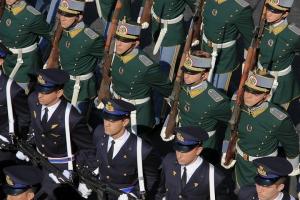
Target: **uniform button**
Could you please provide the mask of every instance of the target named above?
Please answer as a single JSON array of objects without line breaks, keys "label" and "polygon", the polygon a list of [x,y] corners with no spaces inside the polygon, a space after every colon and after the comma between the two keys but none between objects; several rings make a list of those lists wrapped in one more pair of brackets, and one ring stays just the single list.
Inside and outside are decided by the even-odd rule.
[{"label": "uniform button", "polygon": [[133,88],[134,87],[129,88],[132,90]]},{"label": "uniform button", "polygon": [[41,145],[43,149],[45,146],[43,143],[42,145]]},{"label": "uniform button", "polygon": [[57,143],[58,142],[54,142],[52,143],[56,145]]},{"label": "uniform button", "polygon": [[182,195],[177,196],[181,199],[182,199]]},{"label": "uniform button", "polygon": [[110,165],[108,165],[107,168],[110,168]]},{"label": "uniform button", "polygon": [[42,133],[42,137],[45,137],[44,133],[43,135]]},{"label": "uniform button", "polygon": [[127,176],[127,174],[125,173],[122,175]]},{"label": "uniform button", "polygon": [[46,155],[44,154],[41,155],[44,157],[46,157]]},{"label": "uniform button", "polygon": [[21,32],[23,30],[20,29],[17,31]]},{"label": "uniform button", "polygon": [[110,177],[108,176],[106,176],[106,179],[110,179]]}]

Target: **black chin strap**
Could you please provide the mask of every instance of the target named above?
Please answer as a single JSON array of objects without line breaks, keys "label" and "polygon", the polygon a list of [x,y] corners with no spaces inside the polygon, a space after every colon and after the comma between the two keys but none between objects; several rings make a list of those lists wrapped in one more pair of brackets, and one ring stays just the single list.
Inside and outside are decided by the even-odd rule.
[{"label": "black chin strap", "polygon": [[128,49],[123,53],[118,56],[122,56],[122,57],[127,55],[134,49],[135,45],[133,43],[129,49]]}]

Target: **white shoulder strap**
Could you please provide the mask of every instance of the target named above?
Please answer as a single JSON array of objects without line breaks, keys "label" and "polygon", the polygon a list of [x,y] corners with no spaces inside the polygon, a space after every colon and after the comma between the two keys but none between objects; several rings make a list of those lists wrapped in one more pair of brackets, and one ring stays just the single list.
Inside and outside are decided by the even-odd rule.
[{"label": "white shoulder strap", "polygon": [[11,91],[11,86],[13,82],[13,80],[9,78],[6,85],[6,93],[7,107],[8,113],[9,129],[9,133],[12,134],[14,133],[14,123],[13,110],[12,106]]},{"label": "white shoulder strap", "polygon": [[213,165],[209,163],[209,186],[210,196],[210,200],[215,200],[215,191],[214,176],[214,167]]},{"label": "white shoulder strap", "polygon": [[137,137],[137,160],[138,176],[139,186],[140,192],[141,194],[145,193],[145,187],[143,173],[142,155],[142,139],[139,137]]},{"label": "white shoulder strap", "polygon": [[72,152],[71,142],[70,133],[70,125],[69,123],[70,113],[72,106],[70,103],[67,103],[67,105],[65,113],[65,127],[66,143],[67,147],[68,163],[68,170],[73,170]]}]

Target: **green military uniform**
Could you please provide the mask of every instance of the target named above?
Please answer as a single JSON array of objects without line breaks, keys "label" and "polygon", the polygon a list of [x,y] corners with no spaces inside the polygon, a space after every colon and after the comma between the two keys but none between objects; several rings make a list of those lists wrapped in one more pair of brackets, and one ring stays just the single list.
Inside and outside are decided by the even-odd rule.
[{"label": "green military uniform", "polygon": [[[243,35],[243,40],[246,48],[249,46],[252,38],[252,33],[254,28],[252,16],[252,11],[250,6],[245,0],[209,0],[204,4],[203,19],[203,35],[202,50],[212,53],[213,59],[216,57],[215,64],[212,68],[214,74],[220,74],[229,73],[235,70],[239,65],[237,54],[236,40],[239,34]],[[228,89],[229,82],[231,74],[229,74],[225,80],[219,81],[212,79],[211,81],[219,82],[214,84],[217,88]]]},{"label": "green military uniform", "polygon": [[21,48],[23,53],[19,53],[22,57],[19,63],[23,62],[17,72],[13,78],[19,83],[28,83],[30,78],[28,74],[35,74],[36,70],[41,66],[41,57],[38,52],[37,43],[39,40],[39,36],[43,36],[47,39],[50,39],[50,27],[43,18],[43,16],[34,8],[26,3],[26,2],[22,0],[17,2],[10,7],[6,6],[1,20],[0,21],[0,39],[4,45],[8,47],[13,53],[13,55],[8,55],[5,60],[4,65],[4,71],[6,75],[10,75],[14,68],[17,62],[18,52],[21,52]]},{"label": "green military uniform", "polygon": [[[104,45],[103,38],[96,33],[82,22],[75,22],[71,27],[64,29],[62,36],[59,42],[60,56],[60,64],[62,68],[69,73],[70,79],[64,86],[64,96],[75,106],[82,102],[86,102],[96,96],[96,79],[94,75],[98,60],[100,60],[103,54],[103,47]],[[73,0],[69,1],[63,0],[60,5],[58,12],[67,17],[81,15],[84,9],[84,2]]]},{"label": "green military uniform", "polygon": [[[247,185],[254,184],[254,177],[256,174],[256,169],[252,162],[255,159],[260,157],[275,156],[277,155],[277,149],[280,142],[285,152],[287,159],[292,163],[294,168],[298,168],[299,160],[298,156],[299,154],[299,140],[293,124],[288,114],[279,107],[269,102],[265,101],[252,107],[242,106],[241,111],[238,128],[238,139],[236,149],[237,151],[236,156],[235,175],[238,186],[241,187]],[[260,86],[265,86],[267,82],[272,83],[264,90],[269,90],[273,82],[274,78],[268,78],[255,74],[250,75],[246,83],[246,86],[255,90],[262,87]],[[228,129],[226,138],[229,139],[229,131]]]},{"label": "green military uniform", "polygon": [[[291,102],[294,99],[300,96],[300,86],[299,81],[294,69],[292,69],[292,64],[295,57],[295,53],[300,51],[300,29],[292,24],[288,24],[287,20],[285,19],[280,22],[265,27],[259,48],[260,48],[260,51],[258,59],[258,67],[268,69],[275,78],[275,82],[272,91],[273,95],[271,101],[276,104],[283,104]],[[272,1],[268,1],[268,6],[271,9],[281,9],[285,10],[292,6],[291,5],[287,6],[285,4],[285,9],[279,5],[283,1],[279,1],[278,5]],[[290,1],[286,1],[285,3]]]},{"label": "green military uniform", "polygon": [[[102,17],[106,20],[104,21],[110,22],[112,18],[115,7],[117,0],[96,0],[100,2],[101,12]],[[126,17],[126,19],[130,20],[131,18],[131,0],[121,0],[122,4],[122,6],[121,10],[119,14],[119,18],[117,19],[123,19],[125,15]]]},{"label": "green military uniform", "polygon": [[[112,65],[112,69],[111,73],[112,77],[112,88],[115,93],[121,97],[125,98],[129,100],[133,100],[133,104],[135,104],[137,112],[137,125],[140,126],[153,127],[154,123],[154,116],[153,109],[151,105],[150,96],[152,88],[156,89],[165,96],[171,95],[172,87],[166,76],[163,75],[161,71],[160,66],[149,58],[143,51],[137,49],[133,49],[128,55],[122,56],[115,55]],[[139,100],[145,103],[138,103]]]},{"label": "green military uniform", "polygon": [[218,121],[227,122],[231,116],[230,105],[228,97],[220,92],[210,83],[205,81],[191,87],[183,84],[180,94],[179,101],[179,126],[186,126],[188,125],[199,126],[209,133],[210,138],[204,142],[204,147],[212,148],[216,148],[216,140],[215,133],[217,126]]}]

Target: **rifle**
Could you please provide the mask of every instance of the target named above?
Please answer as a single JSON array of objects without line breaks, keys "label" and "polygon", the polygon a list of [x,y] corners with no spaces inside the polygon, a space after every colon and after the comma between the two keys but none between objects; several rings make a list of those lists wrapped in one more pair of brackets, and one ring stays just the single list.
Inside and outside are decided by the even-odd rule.
[{"label": "rifle", "polygon": [[4,13],[6,2],[6,0],[1,0],[0,5],[0,21]]},{"label": "rifle", "polygon": [[229,165],[234,158],[235,154],[236,143],[238,139],[238,127],[241,110],[241,106],[243,102],[244,90],[244,86],[249,74],[249,73],[254,67],[257,62],[257,53],[260,41],[261,40],[265,25],[266,21],[266,1],[265,1],[261,14],[260,19],[259,26],[256,28],[254,36],[252,39],[247,55],[244,65],[243,73],[240,81],[236,99],[233,110],[231,118],[229,121],[231,132],[230,140],[228,146],[226,153],[225,161],[224,165]]},{"label": "rifle", "polygon": [[47,62],[47,68],[58,68],[59,66],[59,42],[61,38],[63,30],[62,25],[61,27],[60,20],[57,25],[52,43],[52,48],[49,56]]},{"label": "rifle", "polygon": [[153,0],[146,0],[143,10],[141,15],[140,24],[147,23],[149,26],[151,19],[151,9],[153,4]]},{"label": "rifle", "polygon": [[[102,182],[87,169],[88,168],[77,166],[77,172],[80,180],[81,178],[82,182],[86,184],[88,188],[97,193],[108,193],[112,195],[117,199],[120,195],[124,194],[123,192],[116,188],[114,188]],[[131,200],[135,200],[138,199],[128,194],[128,199]]]},{"label": "rifle", "polygon": [[119,15],[120,12],[123,4],[121,0],[118,0],[115,7],[110,26],[108,32],[107,38],[105,44],[104,53],[104,57],[102,61],[102,78],[100,88],[98,92],[98,102],[101,103],[103,99],[110,98],[111,94],[110,93],[110,86],[111,82],[110,71],[112,59],[112,53],[110,52],[112,40],[115,34],[117,28]]},{"label": "rifle", "polygon": [[202,22],[202,10],[204,2],[204,0],[200,0],[199,6],[197,7],[194,15],[191,21],[189,30],[186,41],[184,47],[183,53],[181,58],[179,68],[177,72],[173,87],[172,96],[174,96],[174,98],[171,104],[171,108],[172,108],[169,115],[169,118],[166,129],[166,139],[167,139],[174,134],[174,130],[176,125],[176,119],[178,112],[179,95],[181,88],[181,86],[183,75],[181,67],[183,66],[184,62],[189,51],[191,46],[192,41],[194,37],[195,29],[195,24],[197,23],[201,24]]}]

